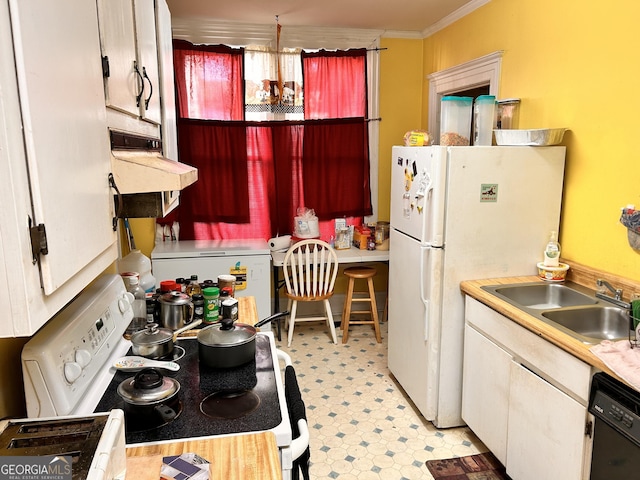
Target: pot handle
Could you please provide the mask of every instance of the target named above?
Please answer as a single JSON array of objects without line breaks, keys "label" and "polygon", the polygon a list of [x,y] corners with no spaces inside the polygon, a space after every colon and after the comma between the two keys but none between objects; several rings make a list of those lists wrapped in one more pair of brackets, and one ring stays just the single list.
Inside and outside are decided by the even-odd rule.
[{"label": "pot handle", "polygon": [[154,407],[154,411],[165,423],[170,421],[174,419],[177,415],[175,410],[169,406],[164,404],[159,404]]},{"label": "pot handle", "polygon": [[227,318],[222,318],[220,321],[220,330],[223,331],[230,330],[234,329],[234,319],[226,317]]},{"label": "pot handle", "polygon": [[265,318],[265,319],[261,320],[254,325],[254,327],[258,327],[258,328],[267,324],[276,319],[289,315],[290,311],[283,311],[285,312],[281,312],[277,313]]},{"label": "pot handle", "polygon": [[193,302],[190,302],[188,303],[190,312],[189,321],[188,323],[194,322],[193,321],[195,310]]}]

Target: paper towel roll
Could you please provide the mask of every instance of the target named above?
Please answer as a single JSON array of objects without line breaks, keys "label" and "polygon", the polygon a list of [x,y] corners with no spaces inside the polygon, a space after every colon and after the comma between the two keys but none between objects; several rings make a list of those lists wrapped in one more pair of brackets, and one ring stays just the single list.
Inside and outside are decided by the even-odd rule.
[{"label": "paper towel roll", "polygon": [[289,248],[291,241],[291,235],[285,235],[283,236],[275,237],[269,240],[269,246],[272,251],[279,251],[286,250]]}]

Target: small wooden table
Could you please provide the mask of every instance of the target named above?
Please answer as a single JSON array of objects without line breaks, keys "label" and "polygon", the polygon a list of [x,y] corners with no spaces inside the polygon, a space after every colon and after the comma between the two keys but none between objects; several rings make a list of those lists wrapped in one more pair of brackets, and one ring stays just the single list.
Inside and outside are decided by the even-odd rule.
[{"label": "small wooden table", "polygon": [[253,434],[243,434],[230,436],[214,437],[210,439],[127,447],[126,451],[127,459],[127,465],[126,480],[159,480],[160,472],[163,456],[178,455],[184,453],[195,453],[210,462],[210,480],[282,480],[282,475],[275,435],[271,432],[261,432]]}]

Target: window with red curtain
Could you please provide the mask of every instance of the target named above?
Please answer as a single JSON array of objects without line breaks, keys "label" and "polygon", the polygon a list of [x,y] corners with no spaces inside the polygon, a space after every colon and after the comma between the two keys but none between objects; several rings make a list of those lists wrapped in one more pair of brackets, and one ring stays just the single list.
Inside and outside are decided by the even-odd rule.
[{"label": "window with red curtain", "polygon": [[178,143],[180,160],[199,168],[199,181],[182,192],[181,203],[175,218],[181,222],[181,239],[264,238],[291,233],[296,209],[300,207],[313,208],[321,221],[321,237],[327,239],[333,234],[333,219],[339,217],[356,217],[350,223],[359,223],[362,216],[371,214],[366,106],[366,53],[365,49],[343,52],[319,52],[303,55],[305,121],[248,122],[244,120],[243,89],[243,50],[220,46],[197,46],[184,41],[174,41],[174,50],[178,113]]}]

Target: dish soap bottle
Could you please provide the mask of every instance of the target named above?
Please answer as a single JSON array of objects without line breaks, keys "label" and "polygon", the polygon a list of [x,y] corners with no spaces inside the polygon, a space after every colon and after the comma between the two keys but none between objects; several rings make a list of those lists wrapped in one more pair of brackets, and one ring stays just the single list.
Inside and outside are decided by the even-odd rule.
[{"label": "dish soap bottle", "polygon": [[561,249],[560,245],[557,240],[557,232],[552,230],[549,241],[546,246],[544,252],[544,258],[543,262],[544,266],[553,267],[557,267],[559,264],[559,260]]}]

